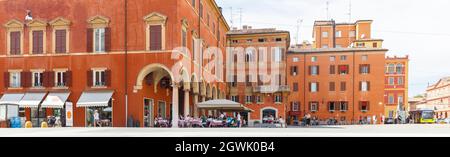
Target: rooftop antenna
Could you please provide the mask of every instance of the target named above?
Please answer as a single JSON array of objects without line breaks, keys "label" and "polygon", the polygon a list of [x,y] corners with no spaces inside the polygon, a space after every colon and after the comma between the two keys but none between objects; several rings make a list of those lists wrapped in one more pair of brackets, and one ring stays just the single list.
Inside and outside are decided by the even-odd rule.
[{"label": "rooftop antenna", "polygon": [[329,17],[329,1],[327,1],[326,4],[326,12],[327,20],[331,19]]},{"label": "rooftop antenna", "polygon": [[295,38],[296,43],[298,46],[300,39],[299,41],[300,35],[299,34],[300,28],[301,24],[302,26],[303,20],[304,19],[298,19],[297,22],[297,30]]},{"label": "rooftop antenna", "polygon": [[352,4],[351,0],[349,0],[349,22],[353,21],[352,20]]},{"label": "rooftop antenna", "polygon": [[240,20],[239,23],[240,21],[239,25],[240,23],[240,28],[242,28],[242,8],[239,8],[239,15]]},{"label": "rooftop antenna", "polygon": [[234,25],[233,20],[233,7],[230,7],[230,16],[231,14],[230,18],[231,28],[233,28],[233,23]]}]

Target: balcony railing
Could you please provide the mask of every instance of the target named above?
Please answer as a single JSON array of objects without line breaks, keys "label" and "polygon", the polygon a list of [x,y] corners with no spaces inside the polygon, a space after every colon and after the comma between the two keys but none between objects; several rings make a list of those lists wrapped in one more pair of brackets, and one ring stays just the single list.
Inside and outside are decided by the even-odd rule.
[{"label": "balcony railing", "polygon": [[290,91],[290,87],[287,85],[274,86],[270,85],[264,85],[262,86],[257,86],[253,88],[253,92],[264,93],[271,93],[284,92],[288,92]]}]

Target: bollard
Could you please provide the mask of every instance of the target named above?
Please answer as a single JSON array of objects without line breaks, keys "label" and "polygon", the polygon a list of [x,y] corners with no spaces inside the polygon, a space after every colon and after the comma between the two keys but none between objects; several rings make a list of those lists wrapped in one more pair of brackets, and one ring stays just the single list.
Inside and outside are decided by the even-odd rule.
[{"label": "bollard", "polygon": [[27,121],[25,124],[25,128],[33,128],[32,123],[31,121]]},{"label": "bollard", "polygon": [[42,122],[41,124],[41,128],[48,128],[48,126],[47,122]]}]

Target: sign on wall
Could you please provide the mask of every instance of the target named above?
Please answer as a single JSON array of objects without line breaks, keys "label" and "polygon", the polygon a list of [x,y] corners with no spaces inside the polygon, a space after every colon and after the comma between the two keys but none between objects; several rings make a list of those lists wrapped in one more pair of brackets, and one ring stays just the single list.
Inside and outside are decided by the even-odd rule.
[{"label": "sign on wall", "polygon": [[73,104],[70,102],[66,102],[66,127],[72,127],[73,125]]}]

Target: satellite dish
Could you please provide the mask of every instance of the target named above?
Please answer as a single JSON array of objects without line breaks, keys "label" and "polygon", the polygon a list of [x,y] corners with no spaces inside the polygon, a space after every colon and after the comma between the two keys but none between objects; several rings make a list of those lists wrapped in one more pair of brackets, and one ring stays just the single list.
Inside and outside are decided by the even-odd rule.
[{"label": "satellite dish", "polygon": [[361,39],[364,39],[365,38],[365,34],[362,34],[361,37]]}]

